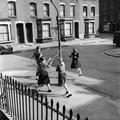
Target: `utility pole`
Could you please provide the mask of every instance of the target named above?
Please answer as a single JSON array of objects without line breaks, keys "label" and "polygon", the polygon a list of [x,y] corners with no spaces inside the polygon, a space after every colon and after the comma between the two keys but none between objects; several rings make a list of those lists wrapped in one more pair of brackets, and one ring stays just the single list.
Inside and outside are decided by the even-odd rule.
[{"label": "utility pole", "polygon": [[[57,8],[53,2],[53,0],[50,0],[52,4],[56,10],[57,14],[56,19],[57,23],[57,27],[58,37],[58,53],[59,51],[58,55],[59,63],[61,59],[62,61],[62,55],[61,42],[60,34],[60,30],[59,17],[59,12]],[[59,74],[60,71],[58,71],[58,85],[61,86],[61,80]]]}]

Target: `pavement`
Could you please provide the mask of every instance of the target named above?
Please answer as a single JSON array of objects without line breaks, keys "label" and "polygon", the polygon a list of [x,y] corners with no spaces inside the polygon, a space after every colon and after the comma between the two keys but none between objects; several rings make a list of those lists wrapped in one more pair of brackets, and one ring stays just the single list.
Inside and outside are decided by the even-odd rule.
[{"label": "pavement", "polygon": [[[120,102],[118,101],[113,101],[112,99],[105,95],[101,93],[99,93],[90,88],[89,89],[89,84],[102,84],[102,80],[97,79],[88,77],[83,75],[79,77],[77,74],[67,71],[66,70],[67,76],[67,84],[69,88],[72,93],[72,96],[68,98],[65,95],[65,90],[62,86],[58,86],[58,82],[57,73],[54,67],[52,67],[47,71],[49,71],[49,75],[50,75],[52,92],[51,93],[45,92],[47,91],[47,87],[46,86],[42,87],[40,93],[42,93],[46,95],[50,100],[52,98],[55,102],[59,102],[61,106],[65,105],[68,112],[71,108],[72,109],[74,113],[74,118],[78,112],[81,116],[81,120],[84,120],[86,116],[87,117],[91,120],[119,120],[120,118]],[[3,75],[6,75],[11,76],[11,77],[20,82],[21,82],[29,87],[34,89],[36,87],[37,83],[35,79],[35,69],[34,64],[30,61],[32,60],[23,57],[17,56],[13,54],[12,57],[1,55],[0,58],[0,74],[2,71]],[[75,41],[61,42],[61,45],[73,45],[78,44],[76,45],[101,44],[113,44],[111,43],[113,42],[105,37],[103,38],[99,38],[82,40],[76,39]],[[41,49],[43,48],[50,47],[54,47],[58,46],[58,42],[50,42],[52,43],[36,44],[18,45],[14,45],[14,52],[18,52],[30,50],[34,49],[38,45],[40,45]],[[116,57],[116,53],[118,55],[120,49],[116,47],[116,49],[105,51],[105,54],[112,55],[110,56]]]}]

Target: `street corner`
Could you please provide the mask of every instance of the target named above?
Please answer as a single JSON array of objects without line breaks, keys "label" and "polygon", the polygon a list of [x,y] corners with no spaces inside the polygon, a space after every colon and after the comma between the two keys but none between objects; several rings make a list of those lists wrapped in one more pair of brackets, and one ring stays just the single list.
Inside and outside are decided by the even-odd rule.
[{"label": "street corner", "polygon": [[109,56],[116,57],[120,58],[120,48],[116,48],[114,49],[108,50],[103,53],[107,55]]}]

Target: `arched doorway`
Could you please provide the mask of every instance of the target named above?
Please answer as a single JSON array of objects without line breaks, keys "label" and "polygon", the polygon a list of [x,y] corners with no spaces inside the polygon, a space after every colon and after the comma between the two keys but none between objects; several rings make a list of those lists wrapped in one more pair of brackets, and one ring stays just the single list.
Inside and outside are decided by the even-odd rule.
[{"label": "arched doorway", "polygon": [[17,39],[19,43],[25,43],[24,38],[24,33],[23,24],[22,23],[18,23],[16,24],[17,32]]},{"label": "arched doorway", "polygon": [[75,29],[75,38],[79,38],[79,23],[77,22],[74,23],[74,29],[75,27],[74,31]]},{"label": "arched doorway", "polygon": [[27,41],[29,42],[33,42],[33,34],[32,27],[32,23],[26,23],[26,31]]}]

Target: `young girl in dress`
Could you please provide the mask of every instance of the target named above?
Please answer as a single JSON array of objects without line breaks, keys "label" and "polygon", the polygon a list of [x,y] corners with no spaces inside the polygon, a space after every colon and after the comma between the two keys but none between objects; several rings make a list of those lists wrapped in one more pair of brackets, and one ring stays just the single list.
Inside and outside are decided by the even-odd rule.
[{"label": "young girl in dress", "polygon": [[76,69],[78,73],[79,77],[80,76],[82,75],[81,66],[79,59],[79,54],[76,49],[73,48],[73,52],[68,56],[71,58],[72,58],[71,67],[71,69]]}]

